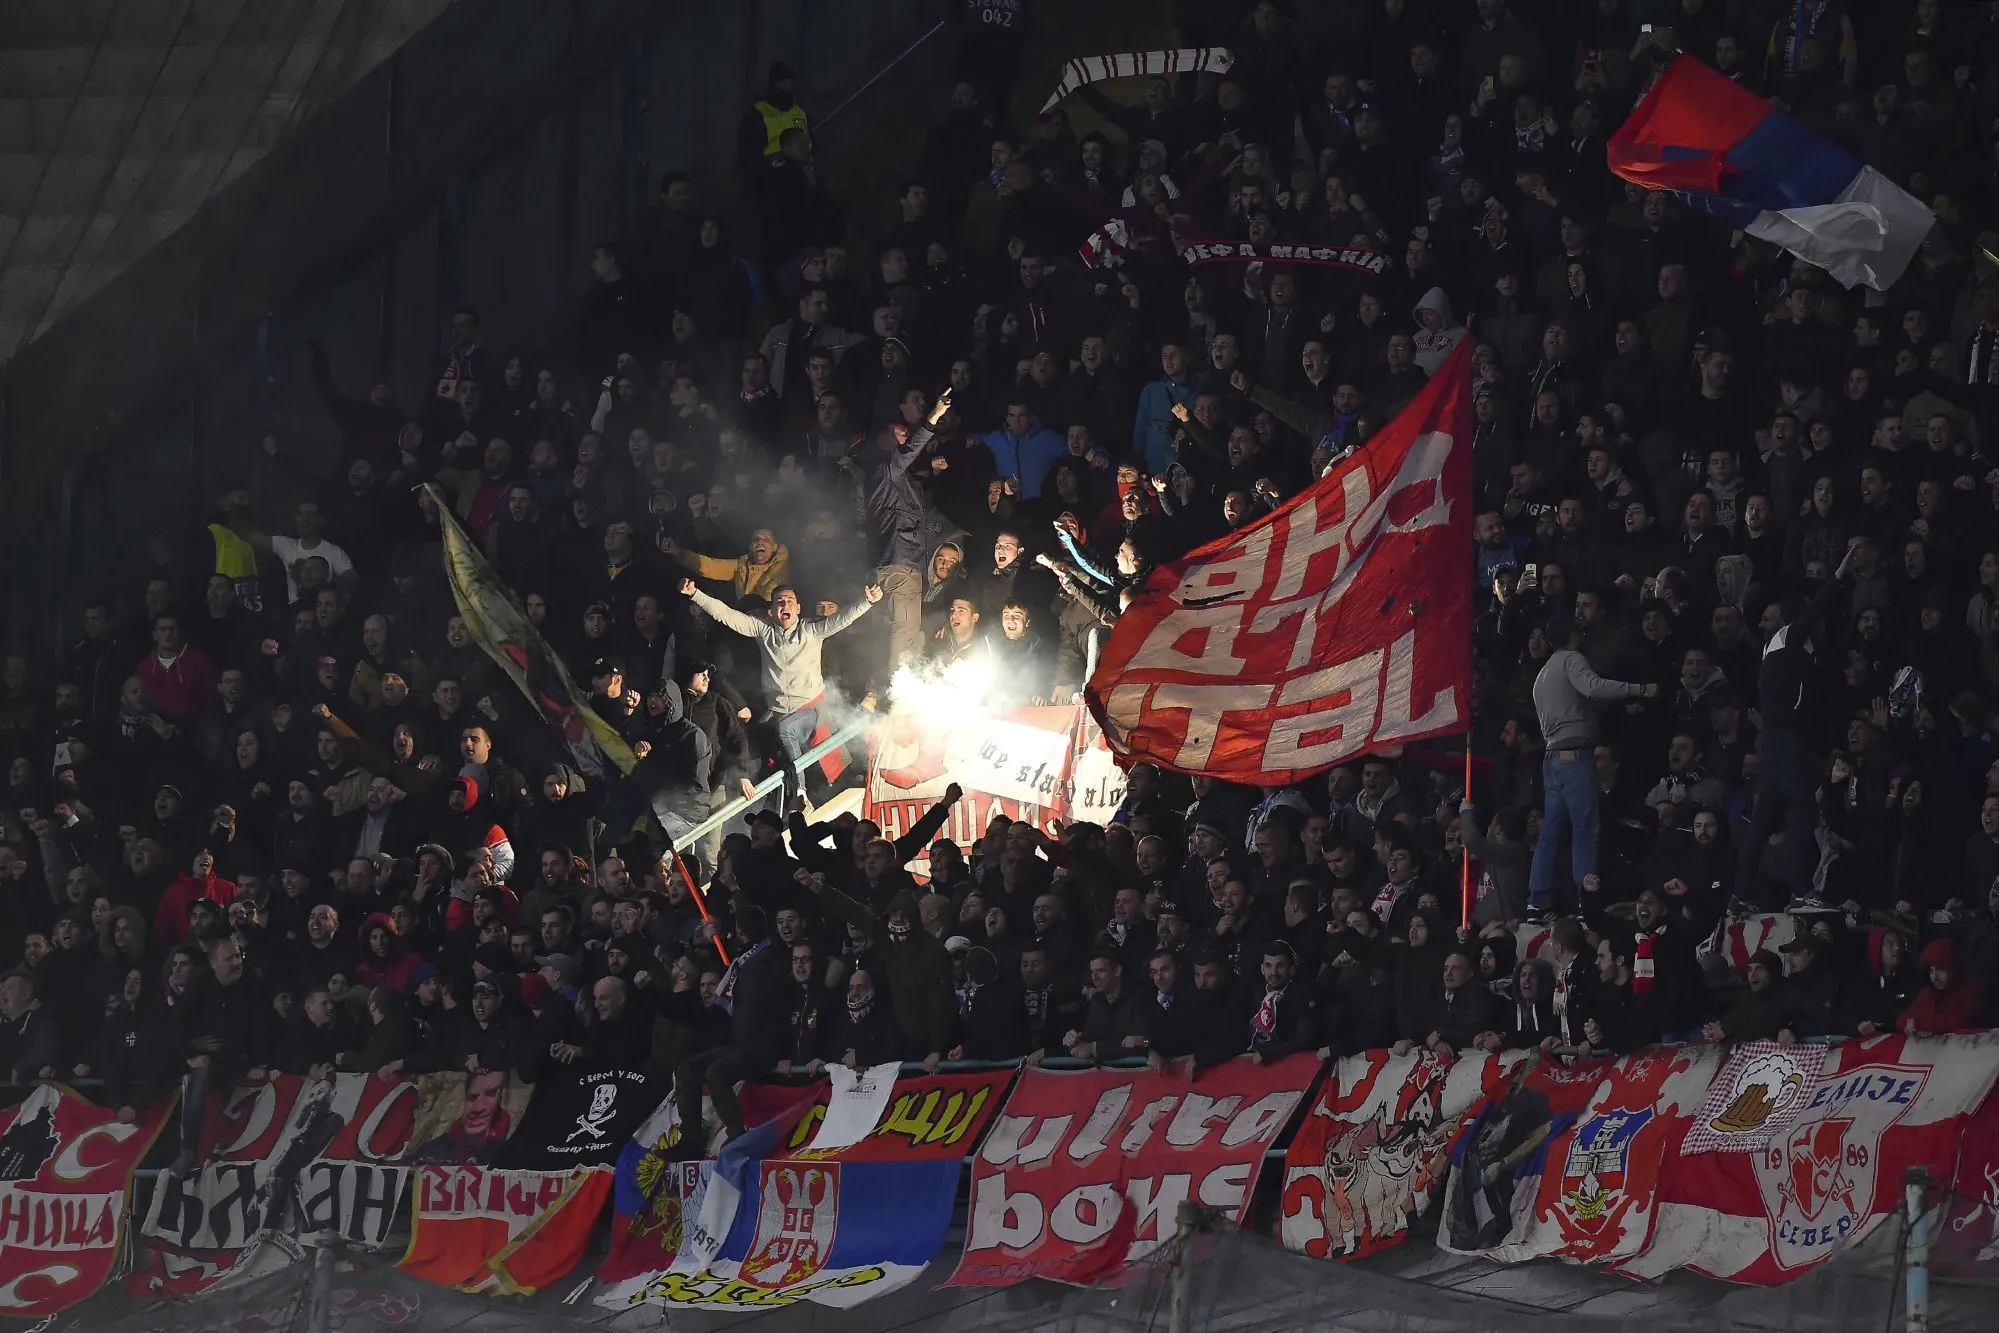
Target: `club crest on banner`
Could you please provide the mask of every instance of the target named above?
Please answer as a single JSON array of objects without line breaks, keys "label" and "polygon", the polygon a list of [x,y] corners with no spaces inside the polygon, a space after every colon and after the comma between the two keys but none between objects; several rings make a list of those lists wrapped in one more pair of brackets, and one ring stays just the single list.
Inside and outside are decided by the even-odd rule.
[{"label": "club crest on banner", "polygon": [[1572,1140],[1562,1171],[1560,1201],[1555,1214],[1565,1236],[1590,1240],[1618,1228],[1634,1201],[1624,1193],[1630,1150],[1636,1135],[1654,1119],[1655,1110],[1649,1106],[1638,1110],[1618,1109],[1584,1119]]},{"label": "club crest on banner", "polygon": [[837,1162],[807,1164],[788,1161],[766,1161],[762,1166],[756,1234],[737,1274],[745,1283],[779,1290],[809,1280],[825,1266],[838,1230],[840,1167]]},{"label": "club crest on banner", "polygon": [[1775,1140],[1758,1156],[1756,1174],[1771,1225],[1771,1256],[1781,1269],[1802,1268],[1818,1260],[1826,1249],[1846,1240],[1873,1213],[1882,1135],[1912,1110],[1932,1071],[1926,1066],[1869,1063],[1822,1084],[1782,1140]]},{"label": "club crest on banner", "polygon": [[1684,1153],[1721,1152],[1760,1152],[1777,1140],[1806,1106],[1817,1089],[1827,1054],[1826,1047],[1800,1045],[1785,1047],[1765,1042],[1748,1044],[1736,1052],[1710,1087],[1684,1143]]}]

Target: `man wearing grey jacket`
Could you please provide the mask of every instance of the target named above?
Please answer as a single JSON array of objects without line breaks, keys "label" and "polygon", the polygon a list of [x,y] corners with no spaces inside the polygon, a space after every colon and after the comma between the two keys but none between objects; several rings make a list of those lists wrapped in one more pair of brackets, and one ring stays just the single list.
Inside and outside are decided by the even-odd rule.
[{"label": "man wearing grey jacket", "polygon": [[1571,874],[1579,885],[1595,873],[1598,835],[1598,795],[1594,757],[1598,734],[1595,704],[1657,696],[1659,686],[1608,680],[1596,674],[1580,651],[1581,627],[1570,621],[1564,645],[1553,652],[1536,677],[1532,693],[1543,742],[1544,816],[1529,873],[1529,923],[1542,924],[1551,918],[1551,891],[1557,853],[1564,831],[1571,833]]},{"label": "man wearing grey jacket", "polygon": [[679,589],[716,623],[759,644],[763,697],[787,762],[793,762],[808,749],[819,724],[818,706],[825,687],[821,664],[823,641],[853,624],[884,596],[881,586],[870,584],[863,590],[866,598],[825,619],[805,620],[796,590],[788,585],[775,589],[768,620],[760,620],[737,610],[699,590],[692,579],[683,579]]}]

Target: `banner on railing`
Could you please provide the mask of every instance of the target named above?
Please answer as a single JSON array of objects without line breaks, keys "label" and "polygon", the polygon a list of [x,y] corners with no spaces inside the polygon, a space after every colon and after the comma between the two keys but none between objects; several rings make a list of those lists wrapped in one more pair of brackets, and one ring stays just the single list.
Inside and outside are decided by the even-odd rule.
[{"label": "banner on railing", "polygon": [[1080,705],[1019,709],[991,716],[970,711],[949,729],[937,726],[931,718],[892,712],[875,733],[862,811],[892,840],[908,830],[939,800],[954,781],[967,795],[955,806],[941,834],[967,847],[979,839],[997,813],[1052,833],[1059,822],[1107,822],[1125,798],[1125,780],[1092,716]]},{"label": "banner on railing", "polygon": [[1412,1223],[1427,1213],[1441,1190],[1450,1152],[1467,1122],[1503,1091],[1527,1054],[1473,1052],[1449,1062],[1424,1049],[1401,1054],[1376,1049],[1339,1060],[1287,1151],[1280,1231],[1285,1247],[1319,1257],[1357,1259],[1407,1240]]},{"label": "banner on railing", "polygon": [[[683,1308],[770,1309],[807,1301],[842,1309],[901,1288],[916,1278],[940,1250],[951,1220],[962,1162],[998,1110],[1013,1071],[907,1075],[870,1086],[859,1079],[835,1091],[827,1081],[791,1093],[785,1108],[726,1146],[715,1163],[670,1161],[678,1133],[677,1113],[663,1107],[639,1137],[650,1142],[621,1173],[612,1255],[600,1275],[609,1283],[595,1302],[612,1310],[650,1304]],[[865,1121],[859,1133],[832,1132]],[[852,1138],[837,1148],[813,1146]]]},{"label": "banner on railing", "polygon": [[1553,1256],[1576,1262],[1609,1262],[1635,1255],[1647,1240],[1669,1145],[1677,1141],[1722,1062],[1718,1047],[1661,1047],[1618,1059],[1596,1059],[1569,1064],[1537,1058],[1507,1096],[1486,1109],[1454,1153],[1439,1236],[1440,1248],[1506,1262]]},{"label": "banner on railing", "polygon": [[578,1263],[613,1185],[612,1165],[637,1128],[665,1097],[669,1082],[638,1071],[559,1066],[543,1073],[523,1113],[508,1118],[509,1133],[487,1120],[484,1134],[460,1130],[463,1138],[480,1146],[477,1155],[449,1152],[424,1160],[466,1163],[489,1160],[498,1165],[424,1165],[417,1179],[409,1248],[399,1267],[414,1276],[469,1292],[529,1294],[564,1276]]},{"label": "banner on railing", "polygon": [[320,1080],[278,1073],[213,1095],[202,1112],[197,1171],[183,1176],[164,1174],[157,1181],[142,1228],[146,1257],[129,1282],[136,1294],[175,1297],[194,1295],[226,1275],[246,1276],[263,1265],[281,1266],[302,1256],[293,1235],[327,1231],[361,1246],[383,1245],[397,1219],[408,1174],[402,1163],[410,1144],[420,1093],[412,1079],[346,1072]]},{"label": "banner on railing", "polygon": [[1240,1058],[1203,1072],[1196,1083],[1184,1064],[1167,1070],[1024,1071],[975,1157],[963,1255],[952,1286],[1009,1286],[1036,1276],[1080,1283],[1117,1281],[1119,1271],[1173,1237],[1179,1203],[1190,1200],[1222,1210],[1239,1223],[1245,1216],[1266,1151],[1288,1123],[1321,1066],[1315,1054],[1299,1054],[1268,1064]]},{"label": "banner on railing", "polygon": [[1736,1121],[1758,1120],[1760,1148],[1689,1150],[1702,1114],[1687,1120],[1686,1142],[1669,1143],[1647,1244],[1618,1268],[1629,1275],[1651,1280],[1679,1267],[1738,1282],[1772,1286],[1796,1277],[1858,1242],[1902,1204],[1904,1178],[1911,1167],[1923,1166],[1934,1180],[1952,1180],[1967,1122],[1989,1093],[1999,1072],[1999,1034],[1919,1039],[1897,1035],[1849,1041],[1828,1048],[1815,1080],[1771,1065],[1766,1050],[1737,1051],[1713,1081],[1740,1111]]},{"label": "banner on railing", "polygon": [[113,1110],[96,1106],[62,1086],[40,1083],[18,1105],[0,1113],[0,1315],[17,1319],[42,1319],[72,1307],[97,1292],[112,1276],[123,1251],[133,1172],[164,1125],[172,1106],[171,1100],[142,1113],[131,1123],[121,1123]]}]

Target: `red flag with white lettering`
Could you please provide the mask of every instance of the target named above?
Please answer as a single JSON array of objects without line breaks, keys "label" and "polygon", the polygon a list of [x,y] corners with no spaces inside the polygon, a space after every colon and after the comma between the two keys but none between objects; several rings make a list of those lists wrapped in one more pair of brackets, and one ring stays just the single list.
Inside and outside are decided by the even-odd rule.
[{"label": "red flag with white lettering", "polygon": [[1413,401],[1373,439],[1272,514],[1157,570],[1115,628],[1086,692],[1114,750],[1173,770],[1258,785],[1288,784],[1368,749],[1465,729],[1470,717],[1472,589],[1468,567],[1472,500],[1470,339],[1465,339]]},{"label": "red flag with white lettering", "polygon": [[1188,1199],[1222,1210],[1239,1223],[1246,1216],[1266,1151],[1286,1126],[1321,1068],[1316,1054],[1300,1053],[1266,1064],[1240,1056],[1191,1079],[1184,1064],[1156,1074],[1147,1069],[1024,1070],[972,1160],[972,1189],[961,1262],[948,1286],[1007,1286],[1036,1277],[1079,1283],[1112,1283],[1122,1270],[1174,1237],[1178,1204]]}]

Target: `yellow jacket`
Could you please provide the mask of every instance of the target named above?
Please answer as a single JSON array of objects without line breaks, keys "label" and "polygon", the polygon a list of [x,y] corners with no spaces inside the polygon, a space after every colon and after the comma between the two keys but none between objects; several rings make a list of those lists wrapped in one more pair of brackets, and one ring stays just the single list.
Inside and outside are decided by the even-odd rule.
[{"label": "yellow jacket", "polygon": [[698,577],[716,581],[728,580],[732,582],[735,598],[739,601],[750,593],[769,601],[778,587],[788,584],[790,580],[788,548],[779,543],[769,561],[759,564],[747,553],[733,560],[710,557],[682,547],[677,554],[679,562]]}]

